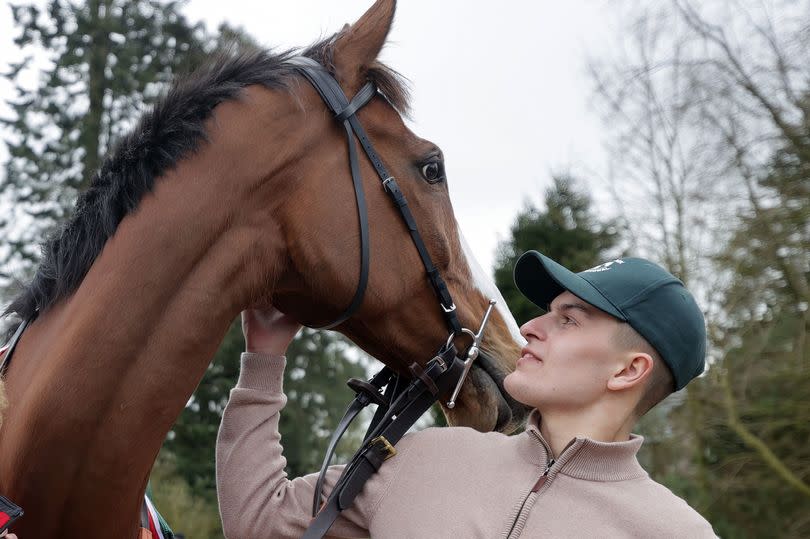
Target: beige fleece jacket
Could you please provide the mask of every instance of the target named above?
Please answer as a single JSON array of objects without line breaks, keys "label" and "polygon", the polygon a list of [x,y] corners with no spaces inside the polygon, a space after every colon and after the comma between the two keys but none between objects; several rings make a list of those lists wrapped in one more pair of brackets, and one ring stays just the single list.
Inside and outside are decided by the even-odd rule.
[{"label": "beige fleece jacket", "polygon": [[[482,433],[463,427],[433,428],[404,436],[397,446],[398,454],[387,461],[369,481],[351,508],[343,512],[331,529],[329,537],[416,538],[625,538],[694,538],[715,537],[710,524],[676,495],[652,480],[637,462],[636,454],[644,439],[634,434],[627,442],[607,443],[576,437],[555,461],[538,428],[539,414],[534,412],[524,433],[510,437],[499,433]],[[285,358],[243,353],[241,373],[224,412],[216,447],[217,485],[220,508],[226,538],[235,539],[300,538],[309,522],[316,473],[289,481],[284,471],[286,463],[278,430],[279,415],[287,400],[281,389]],[[337,465],[329,470],[327,494],[342,469]]]}]

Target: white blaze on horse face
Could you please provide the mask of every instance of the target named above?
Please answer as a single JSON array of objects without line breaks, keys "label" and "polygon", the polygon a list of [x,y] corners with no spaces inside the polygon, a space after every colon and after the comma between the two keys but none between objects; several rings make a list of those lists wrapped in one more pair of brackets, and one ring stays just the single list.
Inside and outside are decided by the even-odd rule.
[{"label": "white blaze on horse face", "polygon": [[504,299],[494,282],[482,268],[475,257],[457,223],[457,230],[459,230],[459,238],[472,276],[476,286],[486,298],[497,300],[496,308],[500,313],[515,341],[523,345],[527,342],[521,335],[518,325],[512,314],[507,307]]}]

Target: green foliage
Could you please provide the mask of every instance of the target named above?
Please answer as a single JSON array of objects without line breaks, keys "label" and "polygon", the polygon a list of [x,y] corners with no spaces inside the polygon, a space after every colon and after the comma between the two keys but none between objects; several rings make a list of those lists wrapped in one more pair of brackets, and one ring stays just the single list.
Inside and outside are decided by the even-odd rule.
[{"label": "green foliage", "polygon": [[224,537],[221,527],[218,509],[216,502],[194,494],[194,490],[177,474],[175,457],[164,449],[160,453],[151,472],[152,502],[167,522],[175,534],[180,534],[189,539],[219,539]]},{"label": "green foliage", "polygon": [[569,177],[555,177],[553,186],[546,191],[544,210],[530,205],[518,215],[511,229],[511,238],[499,245],[495,267],[495,280],[516,320],[521,324],[544,312],[523,296],[514,284],[513,277],[514,264],[521,254],[529,250],[537,250],[575,271],[583,270],[602,262],[607,252],[615,246],[618,236],[612,223],[601,223],[593,216],[590,197],[576,189],[575,181]]}]

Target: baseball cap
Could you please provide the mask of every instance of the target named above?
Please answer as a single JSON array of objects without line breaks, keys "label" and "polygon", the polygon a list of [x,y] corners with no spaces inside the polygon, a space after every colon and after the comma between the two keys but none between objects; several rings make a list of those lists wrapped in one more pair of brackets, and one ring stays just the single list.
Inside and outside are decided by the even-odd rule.
[{"label": "baseball cap", "polygon": [[641,258],[619,258],[575,274],[537,251],[528,251],[519,258],[514,269],[514,280],[519,290],[531,301],[545,310],[555,297],[567,290],[589,304],[630,325],[655,349],[672,372],[677,391],[704,371],[706,347],[706,331],[704,317],[694,298],[681,281],[657,264]]}]

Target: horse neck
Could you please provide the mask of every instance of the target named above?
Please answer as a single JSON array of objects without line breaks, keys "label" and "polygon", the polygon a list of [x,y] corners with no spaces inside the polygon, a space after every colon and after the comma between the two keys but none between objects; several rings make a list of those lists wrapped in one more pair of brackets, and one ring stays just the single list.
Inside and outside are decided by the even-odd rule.
[{"label": "horse neck", "polygon": [[[256,185],[272,188],[274,166],[266,154],[250,154],[250,143],[241,156],[232,154],[238,147],[231,138],[245,133],[220,133],[214,130],[208,134],[212,142],[157,181],[153,196],[145,196],[137,210],[122,221],[74,295],[41,316],[24,335],[9,375],[9,395],[12,401],[0,446],[0,486],[33,516],[19,528],[23,536],[125,537],[133,530],[148,474],[166,434],[194,390],[238,310],[268,292],[282,262],[284,247],[271,203],[260,215],[255,211]],[[217,114],[217,123],[230,126],[227,109]],[[283,188],[278,188],[275,204],[283,204]]]}]

